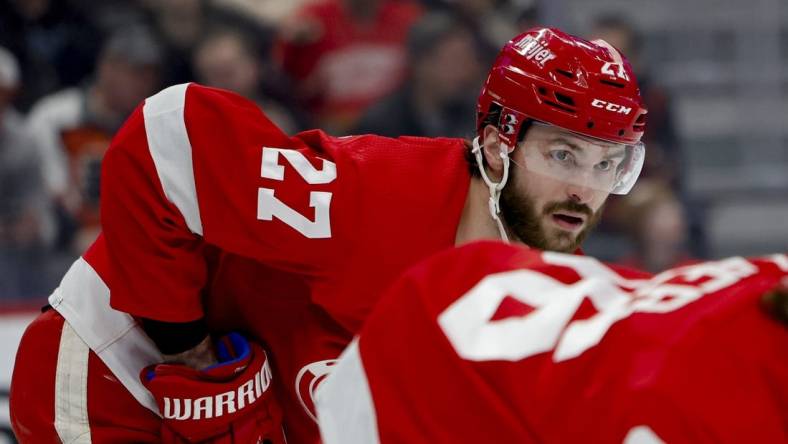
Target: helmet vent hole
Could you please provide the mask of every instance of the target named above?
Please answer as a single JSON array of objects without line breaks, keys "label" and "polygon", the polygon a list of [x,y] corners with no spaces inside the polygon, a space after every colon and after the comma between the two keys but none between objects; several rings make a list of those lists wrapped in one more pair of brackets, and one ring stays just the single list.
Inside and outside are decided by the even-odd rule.
[{"label": "helmet vent hole", "polygon": [[618,132],[619,137],[620,136],[623,136],[625,134],[625,130],[624,129],[620,129]]},{"label": "helmet vent hole", "polygon": [[576,105],[575,104],[574,100],[570,97],[566,95],[556,92],[555,95],[556,99],[560,102],[567,105],[574,107]]},{"label": "helmet vent hole", "polygon": [[606,85],[611,86],[618,88],[624,88],[625,84],[605,79],[600,79],[599,82]]},{"label": "helmet vent hole", "polygon": [[546,88],[543,87],[539,87],[538,89],[538,93],[541,95],[547,95],[547,91]]},{"label": "helmet vent hole", "polygon": [[573,80],[575,79],[575,77],[573,73],[567,70],[559,69],[555,69],[555,72],[563,76]]},{"label": "helmet vent hole", "polygon": [[588,129],[593,129],[595,125],[593,121],[588,121],[586,125]]},{"label": "helmet vent hole", "polygon": [[573,115],[576,113],[575,109],[569,107],[550,100],[545,100],[544,103],[552,107],[564,112],[569,113]]}]

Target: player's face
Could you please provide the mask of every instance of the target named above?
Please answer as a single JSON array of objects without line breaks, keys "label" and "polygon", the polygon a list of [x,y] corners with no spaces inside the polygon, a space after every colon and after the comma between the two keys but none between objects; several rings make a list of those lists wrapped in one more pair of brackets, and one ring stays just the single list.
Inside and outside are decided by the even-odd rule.
[{"label": "player's face", "polygon": [[[581,151],[587,147],[586,154],[594,152],[588,141],[554,127],[535,125],[528,130],[526,139],[512,155],[513,163],[510,168],[509,185],[504,188],[501,197],[501,208],[506,221],[513,233],[525,244],[539,249],[566,252],[574,252],[600,218],[608,192],[581,185],[570,183],[557,177],[531,171],[523,167],[528,160],[524,150],[543,150],[548,156],[556,150],[562,151],[564,144],[570,144]],[[597,159],[591,159],[591,165],[598,164]]]}]

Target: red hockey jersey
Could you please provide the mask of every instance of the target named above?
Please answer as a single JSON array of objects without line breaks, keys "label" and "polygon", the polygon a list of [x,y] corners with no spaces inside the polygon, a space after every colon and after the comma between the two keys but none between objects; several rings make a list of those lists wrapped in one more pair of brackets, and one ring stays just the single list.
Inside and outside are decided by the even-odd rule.
[{"label": "red hockey jersey", "polygon": [[461,139],[385,138],[376,135],[332,138],[319,131],[309,131],[290,138],[279,131],[254,104],[234,94],[193,84],[173,86],[148,99],[130,118],[118,134],[104,160],[102,175],[102,223],[109,253],[112,307],[138,316],[167,321],[192,321],[205,315],[200,295],[207,283],[204,250],[208,245],[302,276],[309,281],[311,300],[324,308],[347,329],[354,332],[376,301],[375,295],[408,266],[434,252],[454,244],[456,231],[470,180]]},{"label": "red hockey jersey", "polygon": [[787,442],[788,431],[788,329],[759,309],[759,298],[788,275],[788,255],[748,259],[737,257],[672,269],[650,277],[607,266],[591,258],[530,250],[486,241],[440,254],[412,270],[388,291],[324,384],[317,390],[317,407],[324,444],[600,442],[610,443],[713,442]]},{"label": "red hockey jersey", "polygon": [[240,330],[265,343],[272,356],[275,388],[284,407],[290,443],[312,442],[319,435],[313,416],[312,393],[386,288],[407,267],[437,251],[453,245],[470,178],[460,139],[386,138],[371,136],[333,138],[315,130],[287,138],[249,101],[230,93],[193,84],[174,86],[147,100],[129,119],[114,140],[104,160],[102,182],[102,223],[105,235],[74,265],[50,301],[141,403],[155,411],[155,404],[136,378],[141,368],[162,359],[155,348],[129,315],[176,322],[206,317],[214,331]]}]

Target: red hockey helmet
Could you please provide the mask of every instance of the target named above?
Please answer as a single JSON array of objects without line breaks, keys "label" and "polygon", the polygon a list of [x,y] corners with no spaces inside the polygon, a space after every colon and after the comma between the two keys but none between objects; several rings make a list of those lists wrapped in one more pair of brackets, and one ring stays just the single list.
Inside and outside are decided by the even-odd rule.
[{"label": "red hockey helmet", "polygon": [[501,114],[498,124],[500,138],[510,147],[515,147],[517,135],[524,120],[531,119],[554,125],[579,134],[610,142],[633,145],[638,143],[644,132],[646,110],[643,106],[636,80],[629,62],[613,47],[602,41],[590,42],[552,28],[534,28],[516,37],[505,45],[496,59],[479,96],[477,108],[477,129],[480,135],[483,130],[482,123],[493,105],[501,108]]}]

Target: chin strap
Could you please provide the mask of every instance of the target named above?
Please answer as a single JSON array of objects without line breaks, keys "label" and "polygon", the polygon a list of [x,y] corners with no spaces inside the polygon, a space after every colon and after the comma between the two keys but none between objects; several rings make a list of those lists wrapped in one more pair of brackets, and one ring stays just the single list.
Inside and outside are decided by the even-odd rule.
[{"label": "chin strap", "polygon": [[506,144],[501,144],[501,150],[499,154],[503,161],[503,174],[500,182],[496,183],[490,180],[484,167],[482,156],[481,147],[479,143],[478,135],[473,141],[473,147],[472,152],[476,158],[476,162],[483,180],[488,187],[490,196],[488,203],[489,212],[492,218],[496,222],[501,238],[504,242],[509,242],[509,240],[500,217],[500,206],[499,201],[502,190],[506,184],[508,179],[510,158],[508,156],[508,150]]}]

